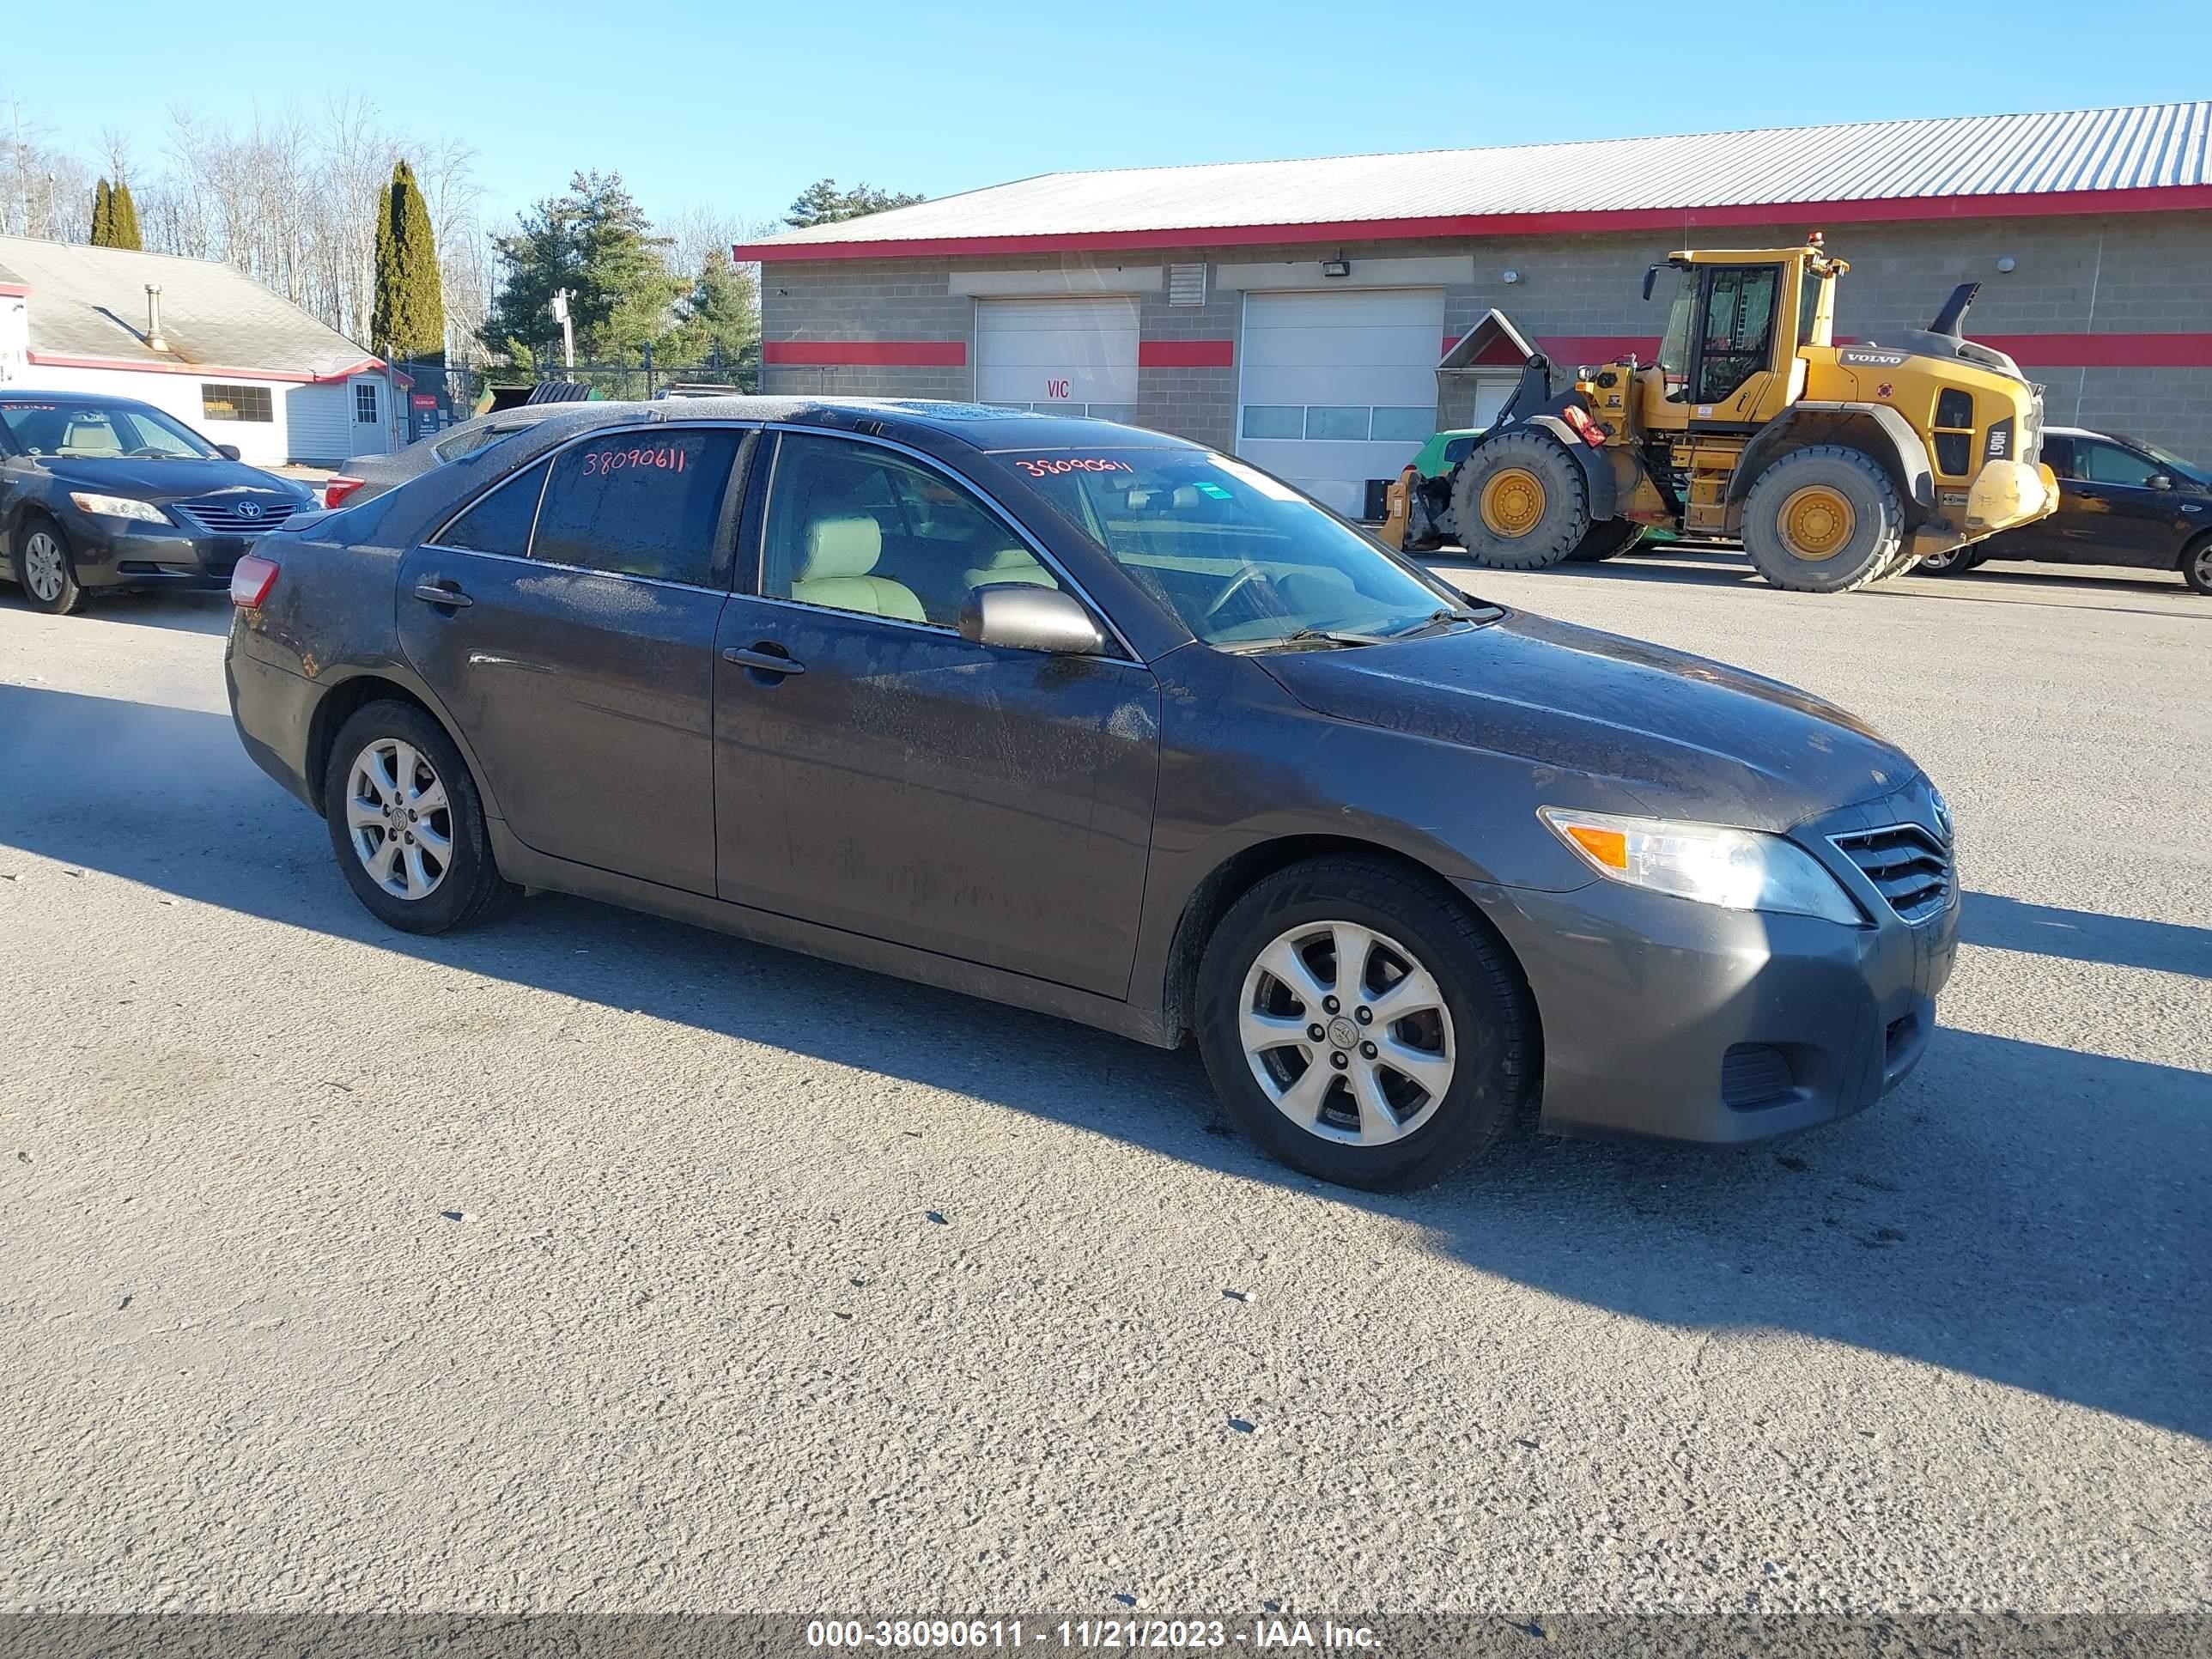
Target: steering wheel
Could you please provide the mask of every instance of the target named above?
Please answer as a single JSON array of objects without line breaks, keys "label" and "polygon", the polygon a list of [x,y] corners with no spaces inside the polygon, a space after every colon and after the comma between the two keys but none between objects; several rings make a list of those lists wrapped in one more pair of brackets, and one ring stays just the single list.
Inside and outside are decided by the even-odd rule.
[{"label": "steering wheel", "polygon": [[1261,566],[1249,565],[1231,580],[1205,611],[1202,620],[1210,624],[1217,614],[1224,610],[1233,598],[1256,582],[1266,582],[1272,586],[1273,579]]}]

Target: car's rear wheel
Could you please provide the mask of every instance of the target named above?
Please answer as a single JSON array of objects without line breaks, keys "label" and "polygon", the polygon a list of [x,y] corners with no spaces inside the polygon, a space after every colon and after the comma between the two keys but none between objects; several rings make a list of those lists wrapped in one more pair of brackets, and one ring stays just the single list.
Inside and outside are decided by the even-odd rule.
[{"label": "car's rear wheel", "polygon": [[1979,563],[1973,546],[1968,544],[1922,557],[1917,563],[1917,574],[1931,575],[1955,576],[1967,574]]},{"label": "car's rear wheel", "polygon": [[1537,1063],[1534,1015],[1516,963],[1490,927],[1446,889],[1386,862],[1341,856],[1296,865],[1261,881],[1230,908],[1214,930],[1200,970],[1199,1045],[1218,1094],[1251,1138],[1281,1162],[1329,1182],[1372,1190],[1402,1190],[1431,1184],[1496,1144],[1519,1120],[1534,1085]]},{"label": "car's rear wheel", "polygon": [[13,560],[15,578],[33,605],[46,613],[58,616],[69,614],[80,607],[85,594],[74,573],[73,555],[64,532],[50,520],[36,514],[27,517],[17,531]]},{"label": "car's rear wheel", "polygon": [[346,720],[332,746],[324,792],[325,814],[341,872],[363,905],[391,927],[411,933],[440,934],[480,920],[512,890],[497,871],[479,794],[458,749],[437,722],[417,706],[392,700],[368,703]]},{"label": "car's rear wheel", "polygon": [[2212,536],[2199,540],[2185,552],[2181,561],[2181,571],[2189,586],[2200,594],[2212,596]]},{"label": "car's rear wheel", "polygon": [[1594,524],[1577,547],[1566,556],[1565,562],[1594,562],[1606,561],[1636,546],[1645,535],[1645,526],[1616,518]]}]

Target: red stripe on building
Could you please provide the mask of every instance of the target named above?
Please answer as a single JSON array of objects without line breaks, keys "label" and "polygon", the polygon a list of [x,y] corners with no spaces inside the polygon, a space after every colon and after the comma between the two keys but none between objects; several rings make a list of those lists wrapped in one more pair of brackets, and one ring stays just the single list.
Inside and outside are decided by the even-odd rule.
[{"label": "red stripe on building", "polygon": [[775,366],[963,367],[967,362],[967,346],[964,341],[795,341],[764,342],[763,348],[763,363]]},{"label": "red stripe on building", "polygon": [[1206,340],[1144,340],[1139,342],[1138,359],[1139,368],[1229,368],[1235,362],[1234,341],[1225,339]]},{"label": "red stripe on building", "polygon": [[1814,228],[1840,224],[2058,216],[2072,215],[2212,210],[2212,185],[2170,185],[2142,188],[1841,201],[1408,217],[1338,222],[806,243],[774,240],[732,247],[738,261],[844,260],[928,255],[951,256],[1091,250],[1162,249],[1324,242],[1638,231],[1655,232],[1753,226]]}]

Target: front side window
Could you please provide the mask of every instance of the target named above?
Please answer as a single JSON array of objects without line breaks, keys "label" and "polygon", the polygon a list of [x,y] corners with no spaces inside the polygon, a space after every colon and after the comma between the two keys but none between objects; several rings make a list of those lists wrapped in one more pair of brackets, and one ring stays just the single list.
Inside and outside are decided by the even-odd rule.
[{"label": "front side window", "polygon": [[1705,328],[1695,399],[1701,404],[1720,403],[1734,395],[1748,380],[1768,367],[1771,331],[1781,277],[1779,266],[1712,267],[1704,311]]},{"label": "front side window", "polygon": [[555,457],[531,545],[532,556],[540,561],[696,586],[721,586],[724,498],[740,434],[730,428],[659,429],[634,428],[572,446]]},{"label": "front side window", "polygon": [[1675,285],[1656,362],[1662,372],[1667,397],[1671,401],[1683,401],[1687,395],[1692,339],[1698,292],[1698,274],[1694,268],[1674,267]]},{"label": "front side window", "polygon": [[762,592],[769,598],[953,629],[973,592],[982,586],[1012,583],[1058,588],[1060,581],[1005,520],[948,478],[886,449],[836,436],[786,434],[778,451],[766,522]]},{"label": "front side window", "polygon": [[201,386],[204,418],[212,421],[273,422],[273,398],[269,386],[204,383]]},{"label": "front side window", "polygon": [[2150,477],[2161,470],[2156,463],[2143,456],[2115,445],[2099,442],[2076,442],[2075,460],[2078,476],[2087,481],[2118,486],[2148,488]]},{"label": "front side window", "polygon": [[550,463],[543,460],[490,491],[450,524],[434,538],[441,546],[520,557],[528,556],[532,533]]},{"label": "front side window", "polygon": [[30,455],[150,459],[215,459],[215,448],[171,416],[145,405],[75,404],[63,398],[0,400],[0,419],[16,444]]},{"label": "front side window", "polygon": [[1107,447],[1088,452],[1014,453],[1000,457],[1201,641],[1228,648],[1281,644],[1301,634],[1381,639],[1411,631],[1466,604],[1454,590],[1432,586],[1297,491],[1241,461],[1201,450]]}]

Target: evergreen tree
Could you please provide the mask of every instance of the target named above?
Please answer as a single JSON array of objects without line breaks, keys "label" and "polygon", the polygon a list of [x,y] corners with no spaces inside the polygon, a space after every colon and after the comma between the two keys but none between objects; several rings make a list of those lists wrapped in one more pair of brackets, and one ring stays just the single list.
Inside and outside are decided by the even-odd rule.
[{"label": "evergreen tree", "polygon": [[134,202],[127,182],[118,179],[111,193],[108,246],[135,251],[143,251],[143,245]]},{"label": "evergreen tree", "polygon": [[714,362],[734,370],[757,345],[759,329],[757,287],[749,271],[734,265],[726,250],[710,250],[688,295],[678,304],[676,326],[655,348],[656,359],[672,365],[696,366]]},{"label": "evergreen tree", "polygon": [[94,193],[91,222],[90,244],[95,246],[107,246],[112,245],[109,240],[111,232],[112,197],[109,182],[104,175],[98,181]]},{"label": "evergreen tree", "polygon": [[403,159],[395,165],[392,183],[380,199],[375,236],[375,276],[370,342],[372,350],[392,361],[443,361],[445,324],[441,278],[427,206],[410,165]]},{"label": "evergreen tree", "polygon": [[480,332],[487,347],[503,351],[511,339],[538,346],[560,338],[549,307],[556,289],[569,289],[571,317],[579,357],[602,358],[660,341],[669,331],[672,310],[689,286],[668,270],[665,253],[672,239],[653,235],[651,226],[617,173],[577,173],[566,196],[542,200],[519,218],[517,231],[496,239],[494,246],[504,268],[503,286]]},{"label": "evergreen tree", "polygon": [[922,202],[924,196],[884,191],[863,182],[848,191],[840,189],[833,179],[824,179],[805,189],[794,200],[786,216],[786,223],[800,228],[847,220]]}]

